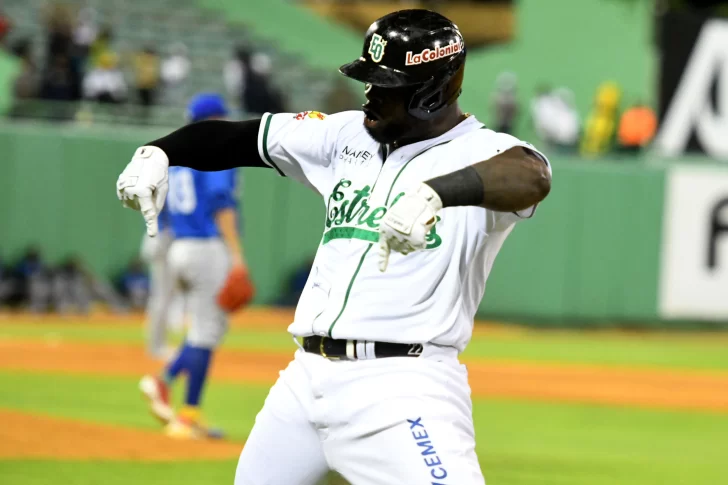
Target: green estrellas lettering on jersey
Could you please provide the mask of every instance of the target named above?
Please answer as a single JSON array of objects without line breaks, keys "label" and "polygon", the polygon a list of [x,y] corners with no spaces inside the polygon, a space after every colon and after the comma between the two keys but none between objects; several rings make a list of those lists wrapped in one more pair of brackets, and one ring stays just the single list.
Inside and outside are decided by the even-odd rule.
[{"label": "green estrellas lettering on jersey", "polygon": [[[369,199],[371,195],[370,186],[366,185],[360,189],[352,189],[352,180],[342,179],[337,183],[328,199],[324,234],[321,242],[322,246],[336,239],[357,239],[369,242],[377,242],[379,238],[378,228],[381,220],[386,214],[388,206],[373,207],[369,205]],[[436,236],[434,226],[428,234],[428,245],[425,249],[434,249],[441,245],[441,239]],[[405,193],[401,192],[393,200],[389,207],[395,204]]]},{"label": "green estrellas lettering on jersey", "polygon": [[379,234],[377,231],[373,231],[352,227],[337,227],[326,232],[323,237],[322,244],[325,244],[334,239],[357,239],[372,242],[377,242],[379,239]]},{"label": "green estrellas lettering on jersey", "polygon": [[[367,202],[370,194],[368,185],[359,190],[351,191],[354,195],[350,201],[343,190],[352,186],[351,180],[342,179],[334,188],[327,202],[327,215],[325,232],[321,244],[325,244],[334,239],[343,238],[370,241],[360,260],[347,288],[341,310],[328,329],[328,335],[332,338],[332,331],[346,309],[351,290],[366,257],[375,242],[379,241],[379,232],[350,226],[342,227],[334,227],[337,220],[352,222],[359,213],[358,221],[369,222],[377,225],[369,225],[374,229],[379,227],[378,221],[386,215],[387,207],[392,191],[397,181],[404,170],[413,160],[431,149],[449,142],[449,140],[430,147],[413,156],[400,170],[395,177],[389,189],[385,202],[385,207],[378,207],[367,217],[366,213],[369,209]],[[436,232],[436,224],[442,219],[436,215],[436,221],[426,238],[428,244],[425,249],[433,249],[441,246],[442,240]],[[405,192],[400,192],[389,207],[393,206]],[[359,210],[364,210],[360,215]]]}]

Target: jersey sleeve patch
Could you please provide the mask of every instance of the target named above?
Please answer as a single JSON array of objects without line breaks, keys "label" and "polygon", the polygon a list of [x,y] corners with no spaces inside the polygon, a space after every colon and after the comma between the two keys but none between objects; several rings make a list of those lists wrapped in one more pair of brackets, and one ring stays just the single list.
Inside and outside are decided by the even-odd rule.
[{"label": "jersey sleeve patch", "polygon": [[324,120],[327,115],[318,111],[303,111],[294,115],[294,119],[301,121],[307,118],[322,120]]}]

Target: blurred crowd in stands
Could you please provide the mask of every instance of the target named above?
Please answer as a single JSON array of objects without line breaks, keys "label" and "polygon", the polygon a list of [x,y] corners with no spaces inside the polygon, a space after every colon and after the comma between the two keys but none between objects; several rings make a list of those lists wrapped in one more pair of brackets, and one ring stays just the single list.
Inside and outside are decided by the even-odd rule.
[{"label": "blurred crowd in stands", "polygon": [[503,72],[497,78],[491,102],[493,129],[519,137],[519,122],[524,116],[535,132],[540,146],[546,153],[573,154],[588,158],[613,153],[638,153],[648,148],[657,131],[657,113],[647,104],[638,100],[627,104],[623,102],[624,95],[619,85],[608,80],[597,87],[587,117],[581,120],[574,93],[566,87],[539,86],[531,99],[529,108],[525,111],[519,104],[517,89],[517,78],[512,72]]},{"label": "blurred crowd in stands", "polygon": [[[2,42],[13,28],[12,20],[3,15],[0,7],[0,46],[18,58],[21,65],[20,72],[14,81],[13,92],[16,102],[10,116],[20,117],[33,115],[22,110],[26,100],[65,101],[86,101],[109,105],[123,105],[137,107],[142,115],[148,114],[148,108],[161,103],[172,106],[184,106],[190,93],[186,86],[191,70],[195,68],[183,41],[171,39],[167,46],[139,44],[130,52],[119,52],[115,47],[113,26],[99,22],[99,13],[92,7],[72,8],[62,3],[53,3],[42,13],[45,32],[42,55],[35,55],[40,51],[32,44],[39,41],[37,37],[15,35],[13,42]],[[228,95],[242,113],[249,115],[261,114],[267,111],[279,112],[287,110],[287,100],[272,80],[272,60],[265,54],[257,52],[244,44],[233,48],[228,62],[218,67]],[[348,110],[353,106],[351,93],[348,93]],[[331,96],[336,96],[336,88]]]},{"label": "blurred crowd in stands", "polygon": [[112,282],[94,275],[77,256],[71,255],[57,265],[51,265],[46,261],[38,247],[30,245],[18,260],[12,263],[0,259],[0,310],[23,310],[36,313],[89,314],[97,304],[116,313],[144,311],[149,295],[149,278],[143,263],[137,259],[133,260],[117,276]]},{"label": "blurred crowd in stands", "polygon": [[144,106],[153,105],[157,100],[158,89],[162,80],[160,56],[153,46],[143,46],[130,57],[135,75],[131,87],[122,72],[120,56],[112,47],[113,29],[110,25],[98,25],[96,11],[89,6],[75,11],[62,3],[51,4],[43,13],[43,23],[46,33],[41,65],[34,55],[36,51],[31,37],[22,37],[14,41],[8,48],[21,62],[21,71],[14,84],[14,96],[19,99],[39,99],[55,101],[78,101],[83,99],[106,103],[117,103],[134,102]]},{"label": "blurred crowd in stands", "polygon": [[[52,3],[43,14],[45,31],[42,66],[35,57],[31,38],[18,37],[6,48],[21,60],[22,68],[14,83],[14,95],[17,100],[86,101],[109,105],[129,105],[140,111],[143,120],[151,106],[161,103],[183,107],[190,92],[184,87],[194,66],[184,42],[174,39],[160,52],[160,46],[140,44],[132,52],[120,53],[115,50],[113,26],[99,22],[100,15],[91,7],[73,9],[61,3]],[[493,129],[529,139],[536,135],[534,142],[550,153],[573,154],[588,158],[613,153],[637,153],[648,147],[657,130],[657,115],[648,104],[633,99],[614,82],[605,82],[596,88],[587,112],[583,99],[579,108],[573,92],[567,87],[542,85],[531,95],[527,109],[520,105],[524,98],[518,92],[518,80],[516,74],[504,72],[497,76],[491,102],[492,115],[488,121]],[[297,111],[273,81],[275,77],[272,58],[245,45],[232,46],[228,61],[217,67],[228,98],[247,116],[255,116],[267,112]],[[336,77],[319,109],[330,113],[359,108],[362,100],[359,91],[340,75]],[[0,12],[0,46],[13,28],[13,22]],[[23,117],[21,102],[11,114]]]}]

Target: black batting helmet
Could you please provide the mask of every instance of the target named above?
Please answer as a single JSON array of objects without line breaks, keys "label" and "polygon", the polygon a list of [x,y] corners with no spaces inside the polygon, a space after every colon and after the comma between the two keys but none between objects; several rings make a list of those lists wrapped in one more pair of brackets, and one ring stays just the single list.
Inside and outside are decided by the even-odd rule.
[{"label": "black batting helmet", "polygon": [[410,114],[421,120],[433,119],[440,110],[455,101],[460,94],[466,53],[464,40],[457,26],[445,17],[435,12],[421,9],[395,11],[375,21],[367,31],[362,55],[359,59],[340,67],[340,72],[346,76],[364,83],[382,87],[399,87],[412,86],[415,91],[408,105]]}]

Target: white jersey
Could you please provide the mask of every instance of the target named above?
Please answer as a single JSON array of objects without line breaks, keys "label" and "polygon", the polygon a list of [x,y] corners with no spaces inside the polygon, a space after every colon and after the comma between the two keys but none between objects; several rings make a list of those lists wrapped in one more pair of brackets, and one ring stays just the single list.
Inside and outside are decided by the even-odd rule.
[{"label": "white jersey", "polygon": [[515,146],[523,146],[536,151],[532,146],[509,135],[488,130],[472,115],[441,136],[401,147],[387,154],[384,147],[372,139],[364,128],[364,114],[358,110],[327,116],[317,112],[264,114],[257,143],[261,158],[281,174],[298,180],[321,194],[326,206],[326,220],[323,234],[306,287],[301,296],[289,331],[295,336],[320,335],[340,339],[410,343],[431,343],[463,350],[471,338],[475,313],[484,294],[486,280],[498,251],[518,220],[531,217],[536,210],[535,206],[519,213],[501,213],[477,207],[450,207],[439,211],[437,222],[429,234],[427,249],[406,255],[392,252],[386,273],[379,272],[377,251],[379,222],[404,191],[420,182],[451,172],[490,158]]}]

